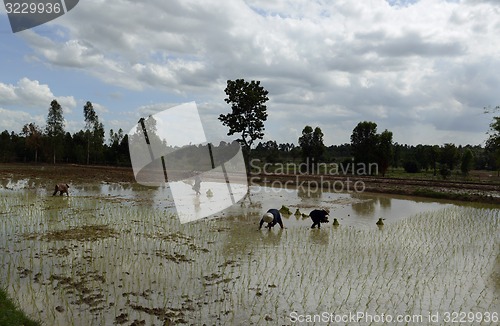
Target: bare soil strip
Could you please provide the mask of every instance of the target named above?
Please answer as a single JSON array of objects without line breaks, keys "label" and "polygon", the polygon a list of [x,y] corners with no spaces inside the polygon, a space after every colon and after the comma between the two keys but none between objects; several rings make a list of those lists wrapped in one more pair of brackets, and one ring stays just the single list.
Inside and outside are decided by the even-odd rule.
[{"label": "bare soil strip", "polygon": [[[348,175],[349,176],[290,174],[251,174],[250,184],[278,184],[311,187],[318,185],[325,190],[335,191],[343,186],[346,190],[348,185],[352,189],[354,182],[359,181],[363,182],[365,192],[371,192],[406,195],[465,201],[473,201],[496,204],[500,204],[500,182],[475,182],[422,179],[410,179]],[[55,182],[80,183],[85,184],[97,182],[105,182],[130,183],[135,182],[133,171],[130,167],[93,166],[71,164],[53,165],[7,164],[0,164],[0,179],[11,178],[25,178],[53,180]],[[334,184],[338,188],[333,188]]]}]

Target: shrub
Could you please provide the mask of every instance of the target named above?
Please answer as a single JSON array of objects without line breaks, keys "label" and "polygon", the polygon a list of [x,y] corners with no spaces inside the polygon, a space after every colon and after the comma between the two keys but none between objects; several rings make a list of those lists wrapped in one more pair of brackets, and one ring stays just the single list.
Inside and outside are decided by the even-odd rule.
[{"label": "shrub", "polygon": [[451,176],[452,173],[450,169],[449,169],[447,164],[441,164],[439,170],[439,172],[443,179],[445,179],[450,176]]},{"label": "shrub", "polygon": [[417,162],[412,160],[413,161],[407,161],[403,163],[403,167],[406,172],[409,173],[416,173],[420,172],[420,168]]}]

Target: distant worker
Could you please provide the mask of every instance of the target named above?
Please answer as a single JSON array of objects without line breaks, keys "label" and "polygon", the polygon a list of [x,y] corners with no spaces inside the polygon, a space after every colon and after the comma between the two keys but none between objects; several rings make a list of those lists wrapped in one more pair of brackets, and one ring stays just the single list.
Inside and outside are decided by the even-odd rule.
[{"label": "distant worker", "polygon": [[321,223],[327,223],[329,222],[328,217],[329,219],[329,211],[325,209],[321,209],[319,210],[315,210],[311,211],[309,215],[313,221],[313,225],[310,227],[314,229],[317,224],[319,230],[321,226]]},{"label": "distant worker", "polygon": [[192,188],[196,193],[196,195],[200,195],[201,181],[201,177],[200,179],[199,175],[196,175],[194,182],[194,184]]},{"label": "distant worker", "polygon": [[55,185],[55,189],[53,193],[53,197],[54,196],[59,192],[61,197],[65,192],[68,197],[69,195],[69,185],[64,183],[60,183]]},{"label": "distant worker", "polygon": [[281,225],[282,230],[284,228],[280,212],[276,209],[270,209],[265,213],[260,221],[259,230],[261,229],[264,222],[268,223],[266,227],[270,229],[269,230],[277,224]]}]

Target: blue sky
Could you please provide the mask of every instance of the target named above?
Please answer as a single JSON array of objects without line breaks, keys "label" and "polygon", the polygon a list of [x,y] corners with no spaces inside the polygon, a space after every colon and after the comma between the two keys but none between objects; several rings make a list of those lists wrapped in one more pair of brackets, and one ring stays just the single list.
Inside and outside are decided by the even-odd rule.
[{"label": "blue sky", "polygon": [[354,1],[266,0],[205,1],[183,0],[138,2],[123,0],[110,1],[84,0],[65,15],[33,29],[13,34],[3,7],[0,14],[0,129],[19,132],[24,124],[32,122],[44,127],[50,101],[55,98],[63,105],[67,131],[75,132],[83,128],[83,104],[91,100],[106,129],[129,131],[139,118],[178,104],[196,101],[201,114],[215,121],[219,114],[229,112],[229,107],[224,101],[224,90],[227,79],[260,80],[269,93],[265,139],[296,143],[305,124],[322,127],[327,145],[346,143],[357,123],[366,120],[377,122],[379,131],[393,130],[395,142],[413,144],[442,144],[448,142],[459,144],[483,144],[492,115],[483,114],[483,107],[500,105],[500,52],[500,3],[495,1],[466,0],[458,1],[432,0],[392,1],[378,0]]}]

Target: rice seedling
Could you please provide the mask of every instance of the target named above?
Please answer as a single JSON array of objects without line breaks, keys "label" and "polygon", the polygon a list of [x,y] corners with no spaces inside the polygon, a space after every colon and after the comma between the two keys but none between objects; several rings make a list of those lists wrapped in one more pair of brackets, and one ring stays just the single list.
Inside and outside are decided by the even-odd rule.
[{"label": "rice seedling", "polygon": [[403,219],[387,220],[382,231],[377,229],[374,222],[368,227],[323,228],[320,233],[311,234],[308,221],[294,221],[305,225],[293,225],[280,236],[273,230],[266,233],[248,232],[254,226],[242,219],[221,219],[181,225],[175,217],[151,205],[132,206],[128,199],[118,198],[73,197],[63,201],[23,192],[0,193],[0,283],[8,285],[9,294],[18,298],[21,306],[26,312],[53,325],[73,324],[77,319],[83,323],[113,324],[122,313],[131,322],[136,320],[155,325],[164,324],[163,313],[173,321],[213,323],[218,318],[221,323],[260,323],[272,317],[272,323],[289,324],[289,313],[367,311],[374,313],[425,313],[438,310],[488,311],[499,307],[497,266],[498,262],[500,217],[496,209],[449,206]]}]

